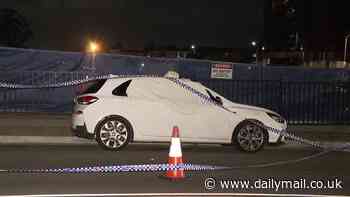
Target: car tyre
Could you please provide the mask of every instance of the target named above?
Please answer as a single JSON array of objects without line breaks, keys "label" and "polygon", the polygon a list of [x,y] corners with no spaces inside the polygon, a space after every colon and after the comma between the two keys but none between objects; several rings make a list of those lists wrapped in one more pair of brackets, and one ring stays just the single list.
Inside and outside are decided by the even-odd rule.
[{"label": "car tyre", "polygon": [[233,138],[232,139],[232,143],[242,151],[249,153],[254,153],[260,150],[264,147],[268,140],[268,135],[266,130],[257,124],[254,124],[255,120],[247,120],[249,121],[244,121],[237,126],[234,132]]},{"label": "car tyre", "polygon": [[133,130],[131,124],[125,118],[118,116],[111,116],[102,120],[97,126],[95,132],[96,136],[96,140],[100,146],[104,149],[113,151],[117,151],[120,150],[129,144],[133,137]]}]

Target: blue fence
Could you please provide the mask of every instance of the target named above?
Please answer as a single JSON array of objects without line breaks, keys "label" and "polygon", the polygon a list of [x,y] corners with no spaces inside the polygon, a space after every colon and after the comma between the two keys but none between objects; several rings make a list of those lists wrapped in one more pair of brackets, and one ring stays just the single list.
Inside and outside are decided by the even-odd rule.
[{"label": "blue fence", "polygon": [[[0,89],[0,111],[21,112],[29,111],[38,112],[71,112],[72,109],[73,99],[80,86],[71,86],[73,87],[37,89]],[[85,72],[41,72],[37,71],[33,72],[0,72],[0,77],[4,82],[13,83],[37,85],[52,84],[86,78],[87,76],[91,76],[91,73]]]},{"label": "blue fence", "polygon": [[[112,54],[101,54],[96,56],[94,62],[91,55],[82,53],[4,48],[0,48],[0,81],[25,84],[49,84],[80,79],[95,75],[108,73],[117,74],[154,74],[163,75],[169,70],[175,70],[183,77],[199,81],[220,93],[229,99],[235,102],[260,106],[274,110],[285,116],[293,124],[342,124],[349,123],[349,104],[350,100],[349,93],[350,69],[319,69],[288,67],[274,67],[249,64],[229,63],[233,65],[233,80],[227,80],[210,79],[211,67],[215,62],[207,60],[177,59],[155,58],[128,56]],[[0,89],[0,111],[35,111],[58,112],[70,112],[73,104],[73,98],[80,87],[66,87],[66,88],[26,90]]]},{"label": "blue fence", "polygon": [[274,80],[269,81],[267,80],[262,81],[256,80],[202,80],[201,82],[224,96],[234,102],[235,102],[264,107],[278,112],[287,119],[290,124],[350,124],[350,82],[302,82]]},{"label": "blue fence", "polygon": [[[278,112],[284,116],[292,124],[350,124],[350,82],[335,81],[315,82],[272,80],[237,80],[201,79],[197,80],[227,98],[234,102],[264,107]],[[80,86],[71,86],[73,87],[21,90],[23,89],[0,89],[0,111],[21,112],[29,111],[40,112],[71,112],[73,104],[73,99],[79,90]],[[67,81],[82,79],[95,75],[88,72],[18,72],[4,73],[0,73],[1,78],[8,78],[8,82],[27,84],[52,84]]]}]

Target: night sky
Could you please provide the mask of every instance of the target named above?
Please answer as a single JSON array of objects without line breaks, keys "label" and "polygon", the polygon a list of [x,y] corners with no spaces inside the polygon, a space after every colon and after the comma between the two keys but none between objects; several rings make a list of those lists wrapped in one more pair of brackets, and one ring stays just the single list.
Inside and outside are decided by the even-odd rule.
[{"label": "night sky", "polygon": [[220,47],[247,48],[251,40],[258,40],[262,38],[264,22],[264,0],[246,0],[242,1],[224,0],[220,1],[208,0],[193,1],[183,0],[172,1],[168,0],[149,0],[145,1],[137,0],[25,0],[1,0],[1,8],[14,8],[27,18],[30,23],[35,36],[27,45],[32,48],[52,49],[76,51],[82,50],[89,39],[97,38],[105,44],[104,48],[110,48],[118,42],[122,43],[126,48],[143,48],[145,44],[153,41],[158,45],[169,45],[186,46],[192,43],[199,45],[203,45]]}]

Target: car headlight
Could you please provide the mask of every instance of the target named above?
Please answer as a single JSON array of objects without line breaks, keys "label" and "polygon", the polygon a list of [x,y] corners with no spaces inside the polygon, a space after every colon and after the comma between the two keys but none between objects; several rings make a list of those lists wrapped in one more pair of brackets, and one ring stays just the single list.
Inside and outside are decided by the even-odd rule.
[{"label": "car headlight", "polygon": [[269,117],[270,117],[277,122],[283,124],[285,123],[285,119],[280,116],[276,114],[271,113],[267,113]]}]

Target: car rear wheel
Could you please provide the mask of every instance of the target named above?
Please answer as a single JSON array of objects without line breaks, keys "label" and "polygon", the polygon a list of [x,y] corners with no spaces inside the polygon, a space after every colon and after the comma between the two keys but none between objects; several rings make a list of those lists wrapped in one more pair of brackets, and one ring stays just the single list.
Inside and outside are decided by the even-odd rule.
[{"label": "car rear wheel", "polygon": [[103,148],[109,150],[119,150],[124,147],[129,143],[132,138],[133,134],[133,131],[130,123],[125,119],[121,117],[117,116],[112,116],[105,119],[99,123],[96,129],[96,139],[99,145]]},{"label": "car rear wheel", "polygon": [[232,140],[235,145],[241,150],[245,152],[249,152],[251,153],[256,152],[263,148],[266,143],[268,138],[267,133],[264,129],[256,124],[253,123],[253,121],[244,121],[237,127],[234,133],[233,139]]}]

